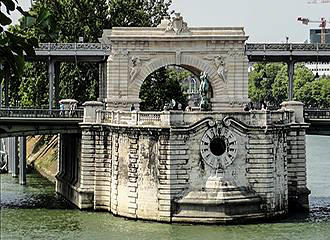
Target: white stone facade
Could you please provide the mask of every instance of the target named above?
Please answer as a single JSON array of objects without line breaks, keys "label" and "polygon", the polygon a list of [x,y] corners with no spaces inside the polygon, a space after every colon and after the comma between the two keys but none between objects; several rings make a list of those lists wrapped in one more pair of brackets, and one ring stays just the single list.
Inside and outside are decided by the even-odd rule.
[{"label": "white stone facade", "polygon": [[101,96],[107,95],[105,101],[108,109],[128,110],[133,103],[137,107],[140,102],[139,95],[141,86],[146,77],[162,67],[173,65],[180,66],[199,76],[200,72],[204,71],[208,74],[210,83],[213,91],[210,97],[212,110],[216,111],[241,109],[244,103],[248,102],[248,71],[248,62],[245,52],[245,41],[247,40],[243,28],[237,27],[189,28],[180,16],[176,15],[172,20],[164,19],[158,27],[142,28],[114,28],[110,30],[105,30],[101,39],[102,43],[112,44],[111,54],[107,63],[107,81],[105,93],[100,93]]},{"label": "white stone facade", "polygon": [[[60,144],[62,155],[67,155],[69,159],[63,159],[57,181],[57,191],[81,208],[91,208],[109,211],[116,215],[139,219],[145,219],[170,222],[219,222],[223,223],[244,221],[248,219],[269,218],[287,214],[290,202],[304,208],[308,208],[308,191],[306,184],[305,134],[306,123],[301,122],[302,105],[296,102],[283,103],[284,109],[276,111],[222,112],[184,112],[180,111],[158,112],[144,112],[104,111],[99,103],[91,102],[85,105],[85,115],[91,114],[81,126],[82,130],[81,142],[73,139],[79,146],[71,151],[78,152],[81,147],[81,154],[76,157],[69,153],[65,144]],[[224,139],[225,149],[217,155],[211,145],[215,138]],[[73,141],[66,136],[62,141]],[[221,147],[216,142],[216,148]],[[78,162],[72,161],[75,157]]]},{"label": "white stone facade", "polygon": [[304,65],[313,72],[314,75],[316,75],[316,73],[320,76],[330,76],[330,63],[328,62],[318,62],[320,63],[312,62],[307,62],[309,63],[305,63]]},{"label": "white stone facade", "polygon": [[[116,215],[137,219],[144,219],[171,222],[223,223],[245,221],[252,219],[277,217],[287,214],[290,204],[307,209],[309,192],[306,186],[305,130],[308,126],[303,119],[303,105],[298,102],[283,102],[283,109],[276,111],[259,110],[242,111],[244,105],[248,100],[248,62],[245,52],[244,44],[247,38],[242,28],[189,28],[179,14],[170,20],[165,18],[157,28],[114,28],[103,32],[102,43],[112,43],[112,51],[106,66],[107,76],[100,89],[106,105],[106,111],[99,102],[88,102],[84,104],[84,121],[81,125],[82,135],[71,139],[65,135],[61,136],[60,149],[60,164],[56,190],[82,209],[89,208],[106,210]],[[188,69],[197,76],[203,71],[208,74],[212,92],[210,99],[212,111],[174,111],[152,112],[127,111],[133,103],[138,111],[140,87],[147,76],[161,68],[170,65],[176,65]],[[69,144],[72,148],[71,152],[67,150]],[[73,140],[76,144],[70,145]]]}]

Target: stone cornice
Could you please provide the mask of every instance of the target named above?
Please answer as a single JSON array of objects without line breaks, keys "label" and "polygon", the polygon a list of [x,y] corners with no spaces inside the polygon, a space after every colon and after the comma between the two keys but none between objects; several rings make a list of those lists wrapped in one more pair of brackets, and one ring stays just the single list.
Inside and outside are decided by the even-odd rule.
[{"label": "stone cornice", "polygon": [[115,41],[162,41],[166,40],[171,39],[171,41],[189,41],[214,40],[222,40],[227,41],[231,40],[236,41],[245,41],[249,38],[245,35],[243,27],[221,27],[189,28],[190,31],[186,33],[174,34],[176,33],[166,32],[164,28],[120,28],[114,28],[110,30],[104,30],[102,38],[100,39],[102,43],[108,44]]}]

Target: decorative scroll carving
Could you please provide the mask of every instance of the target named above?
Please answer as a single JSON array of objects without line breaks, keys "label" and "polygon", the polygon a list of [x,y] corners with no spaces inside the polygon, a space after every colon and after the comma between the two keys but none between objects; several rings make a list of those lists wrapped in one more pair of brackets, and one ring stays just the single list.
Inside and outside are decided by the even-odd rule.
[{"label": "decorative scroll carving", "polygon": [[201,140],[200,145],[200,151],[203,161],[212,168],[223,172],[228,166],[232,164],[236,157],[237,153],[237,140],[235,134],[229,128],[230,122],[226,123],[223,121],[217,121],[217,123],[213,125],[213,123],[210,127],[204,134]]},{"label": "decorative scroll carving", "polygon": [[[186,22],[183,21],[183,17],[179,14],[181,13],[175,13],[175,15],[171,20],[165,19],[162,24],[167,23],[166,30],[165,28],[165,33],[174,33],[178,35],[184,33],[190,33],[190,31],[188,27]],[[158,27],[163,27],[163,25],[161,25]]]}]

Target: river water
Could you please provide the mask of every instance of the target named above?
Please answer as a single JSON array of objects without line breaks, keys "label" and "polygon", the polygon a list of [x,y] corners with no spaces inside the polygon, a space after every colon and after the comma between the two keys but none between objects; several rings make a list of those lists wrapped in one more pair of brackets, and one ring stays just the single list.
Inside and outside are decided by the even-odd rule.
[{"label": "river water", "polygon": [[187,240],[229,239],[238,240],[248,239],[253,240],[279,240],[330,239],[330,136],[307,136],[308,180],[308,186],[311,191],[310,200],[311,209],[308,215],[294,215],[284,220],[280,220],[270,223],[222,226],[216,225],[208,225],[170,224],[129,220],[119,217],[115,217],[108,213],[102,212],[80,211],[74,208],[54,194],[54,185],[36,174],[28,174],[26,186],[20,186],[15,179],[8,175],[0,175],[1,193],[0,239],[77,239],[81,240],[88,239],[114,239],[123,240],[128,239]]}]

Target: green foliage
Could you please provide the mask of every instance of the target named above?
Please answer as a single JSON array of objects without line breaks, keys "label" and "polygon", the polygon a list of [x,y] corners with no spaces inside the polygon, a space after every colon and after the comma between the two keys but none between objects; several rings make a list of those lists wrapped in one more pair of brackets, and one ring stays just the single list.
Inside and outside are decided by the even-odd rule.
[{"label": "green foliage", "polygon": [[187,97],[183,93],[180,83],[184,78],[189,76],[189,73],[185,71],[179,71],[178,73],[176,69],[162,68],[148,76],[144,82],[141,87],[140,94],[140,98],[142,101],[139,108],[143,111],[162,111],[164,107],[165,103],[170,103],[172,99],[181,104],[183,109],[187,106]]},{"label": "green foliage", "polygon": [[[25,14],[20,7],[16,6],[15,2],[11,0],[0,0],[0,6],[5,6],[7,14],[3,13],[1,7],[0,16],[0,64],[5,67],[0,69],[0,79],[2,79],[5,73],[9,75],[14,74],[12,75],[18,76],[22,73],[24,65],[24,59],[23,54],[25,53],[28,55],[34,55],[33,47],[37,46],[37,42],[36,38],[27,36],[23,34],[12,33],[4,29],[13,22],[11,20],[7,15],[11,14],[13,11],[17,10]],[[30,25],[26,25],[26,27],[30,27]]]},{"label": "green foliage", "polygon": [[59,30],[55,20],[55,16],[51,13],[50,9],[43,6],[38,7],[40,8],[35,8],[29,11],[28,15],[23,16],[20,20],[20,26],[19,31],[24,32],[26,36],[35,37],[41,42],[55,42],[58,37]]},{"label": "green foliage", "polygon": [[276,63],[274,64],[267,63],[267,64],[262,63],[258,63],[254,65],[254,70],[250,73],[249,78],[249,96],[253,102],[269,102],[273,103],[277,101],[277,99],[275,99],[273,94],[272,87],[274,83],[278,73],[280,69],[282,69],[284,65]]},{"label": "green foliage", "polygon": [[47,82],[48,84],[47,76],[45,72],[47,68],[47,63],[25,63],[25,70],[22,78],[21,79],[19,87],[18,96],[20,100],[20,105],[25,107],[29,106],[40,107],[48,105],[48,91],[45,91],[45,89],[48,89]]},{"label": "green foliage", "polygon": [[169,16],[168,10],[170,5],[172,4],[172,0],[110,0],[109,2],[110,28],[115,27],[142,27],[157,26],[160,22],[163,16]]},{"label": "green foliage", "polygon": [[277,74],[271,87],[273,96],[273,100],[272,105],[278,106],[284,101],[288,98],[288,73],[287,66],[284,64],[283,64],[277,73]]},{"label": "green foliage", "polygon": [[98,66],[92,63],[80,63],[76,64],[72,63],[68,63],[64,64],[61,64],[60,77],[61,81],[60,82],[60,95],[62,99],[68,98],[72,98],[76,99],[82,103],[89,100],[93,100],[97,98],[98,94]]},{"label": "green foliage", "polygon": [[[110,28],[114,26],[154,26],[159,23],[163,15],[168,15],[168,8],[172,0],[150,0],[146,1],[126,0],[56,0],[36,0],[29,13],[33,16],[37,16],[41,19],[47,20],[49,28],[33,29],[28,32],[29,34],[39,38],[40,42],[77,42],[79,37],[83,37],[85,42],[98,42],[98,38],[102,37],[103,29]],[[81,102],[88,100],[95,100],[98,95],[98,65],[93,63],[62,63],[60,71],[60,98],[73,98]],[[27,103],[35,105],[42,104],[48,101],[48,87],[41,89],[30,87],[27,94],[23,94],[23,90],[20,91],[21,101],[24,106]],[[38,70],[44,67],[35,63],[36,69],[27,67],[25,75],[30,76],[35,76],[39,74],[43,76],[47,76],[46,68],[42,74]],[[42,77],[38,83],[40,85],[47,86],[48,82],[47,78]],[[49,14],[43,14],[44,9],[48,10]],[[29,18],[21,21],[24,22],[32,21]],[[31,80],[25,79],[26,84]],[[23,88],[24,83],[21,88],[26,89],[27,85]]]},{"label": "green foliage", "polygon": [[56,39],[59,42],[78,42],[78,37],[84,37],[85,42],[97,42],[99,37],[101,37],[103,29],[108,23],[108,10],[106,0],[56,0],[58,1],[50,0],[37,0],[32,7],[31,11],[35,12],[39,15],[42,9],[46,8],[50,11],[50,15],[55,17],[51,18],[59,33]]},{"label": "green foliage", "polygon": [[[254,70],[249,75],[249,96],[254,103],[265,102],[278,107],[280,103],[288,99],[288,80],[287,65],[285,64],[272,63],[270,64],[259,63],[254,66]],[[323,77],[316,80],[312,72],[302,64],[295,64],[294,83],[294,100],[301,101],[308,107],[330,107],[330,77]]]}]

